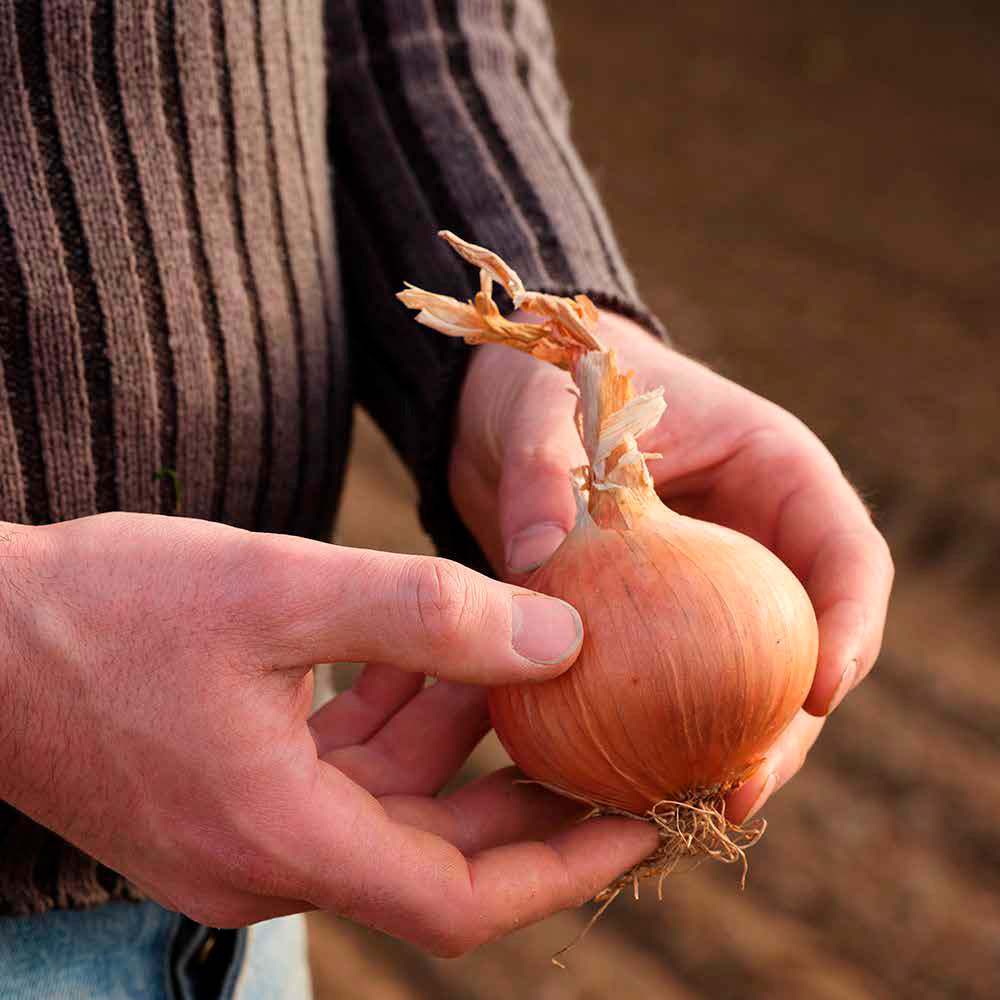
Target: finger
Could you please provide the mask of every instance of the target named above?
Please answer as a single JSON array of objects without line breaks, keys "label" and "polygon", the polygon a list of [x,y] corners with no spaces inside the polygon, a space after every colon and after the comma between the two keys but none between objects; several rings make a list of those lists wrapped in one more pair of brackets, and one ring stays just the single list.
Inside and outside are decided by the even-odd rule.
[{"label": "finger", "polygon": [[423,690],[395,715],[363,745],[346,746],[326,754],[323,758],[373,795],[432,795],[454,775],[477,744],[489,730],[490,724],[485,691],[481,688],[441,681]]},{"label": "finger", "polygon": [[304,890],[301,895],[320,908],[329,909],[415,943],[439,955],[458,955],[516,928],[589,899],[619,875],[653,851],[659,842],[655,831],[642,822],[605,816],[559,832],[542,842],[525,842],[488,849],[467,860],[455,846],[427,832],[392,821],[373,800],[353,802],[354,815],[345,817],[347,780],[328,767],[323,780],[327,785],[329,810],[313,809],[306,823],[293,822],[289,831],[309,865],[299,864]]},{"label": "finger", "polygon": [[804,707],[813,714],[828,714],[847,690],[870,670],[880,648],[893,572],[892,561],[885,542],[872,523],[865,506],[831,455],[806,427],[787,422],[758,431],[728,460],[708,508],[708,515],[754,537],[772,549],[802,581],[812,601],[819,626],[819,656],[814,681]]},{"label": "finger", "polygon": [[894,573],[893,563],[887,545],[871,524],[852,533],[830,536],[819,552],[805,585],[817,611],[820,646],[816,677],[805,706],[814,715],[825,715],[834,710],[848,693],[870,672],[880,652]]},{"label": "finger", "polygon": [[814,715],[826,715],[840,703],[847,691],[867,675],[877,658],[881,645],[894,571],[887,544],[874,526],[859,497],[839,472],[831,483],[829,469],[808,472],[806,480],[784,501],[774,549],[801,578],[816,611],[819,634],[819,655],[814,682],[804,707]]},{"label": "finger", "polygon": [[570,392],[571,382],[566,374],[553,368],[539,368],[515,400],[505,423],[506,431],[501,444],[501,473],[498,495],[498,513],[507,574],[512,578],[521,578],[547,560],[573,527],[577,511],[570,482],[570,470],[586,461],[574,420],[576,397]]},{"label": "finger", "polygon": [[544,839],[587,813],[589,807],[554,794],[535,784],[528,783],[516,768],[510,767],[485,776],[465,786],[444,799],[402,795],[381,798],[381,804],[392,819],[434,834],[453,844],[467,856],[483,850],[520,840]]},{"label": "finger", "polygon": [[584,633],[579,615],[568,603],[492,580],[449,560],[352,549],[281,535],[251,535],[234,591],[238,606],[229,617],[243,642],[250,642],[257,656],[284,667],[339,660],[388,662],[402,669],[474,684],[502,684],[547,679],[562,672],[576,658]]},{"label": "finger", "polygon": [[350,689],[340,693],[310,717],[309,722],[317,748],[320,757],[335,749],[365,742],[424,687],[424,677],[419,674],[403,671],[385,664],[367,664]]},{"label": "finger", "polygon": [[804,711],[799,711],[766,755],[761,765],[750,779],[736,791],[726,797],[726,816],[739,824],[753,817],[770,797],[801,769],[825,722],[825,718],[814,716]]}]

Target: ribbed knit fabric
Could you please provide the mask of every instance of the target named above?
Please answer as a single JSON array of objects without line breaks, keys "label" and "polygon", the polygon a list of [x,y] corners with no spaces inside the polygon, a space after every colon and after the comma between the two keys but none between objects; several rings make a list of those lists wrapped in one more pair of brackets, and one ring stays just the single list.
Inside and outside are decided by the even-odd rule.
[{"label": "ribbed knit fabric", "polygon": [[[392,297],[404,279],[462,296],[471,294],[473,275],[433,235],[444,226],[502,252],[531,287],[562,292],[588,291],[602,305],[644,316],[598,200],[569,140],[566,101],[554,68],[552,38],[542,5],[534,0],[11,0],[0,0],[0,521],[41,524],[114,509],[203,517],[255,529],[328,537],[347,453],[351,406],[356,396],[384,429],[418,480],[423,521],[443,552],[475,564],[482,558],[450,506],[446,475],[453,412],[470,349],[417,327]],[[0,914],[83,906],[136,895],[123,880],[8,805],[0,802]]]}]

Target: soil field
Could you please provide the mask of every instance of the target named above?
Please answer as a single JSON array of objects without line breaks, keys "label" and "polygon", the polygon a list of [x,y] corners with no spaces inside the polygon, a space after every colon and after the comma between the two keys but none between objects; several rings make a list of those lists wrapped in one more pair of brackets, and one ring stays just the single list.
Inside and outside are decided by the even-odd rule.
[{"label": "soil field", "polygon": [[[798,414],[820,434],[870,502],[895,554],[898,574],[885,648],[875,673],[832,718],[802,773],[766,809],[770,830],[751,854],[751,881],[741,894],[734,870],[713,864],[667,882],[664,900],[620,898],[560,972],[547,959],[587,921],[589,909],[563,914],[457,961],[445,962],[323,914],[310,919],[318,1000],[601,1000],[614,997],[791,1000],[994,998],[1000,995],[1000,377],[1000,195],[1000,7],[984,2],[887,4],[778,0],[770,3],[558,0],[551,7],[578,139],[646,297],[682,348]],[[414,519],[412,486],[370,424],[360,421],[338,541],[410,552],[429,551]],[[493,767],[502,752],[489,740],[476,755],[476,768]]]}]

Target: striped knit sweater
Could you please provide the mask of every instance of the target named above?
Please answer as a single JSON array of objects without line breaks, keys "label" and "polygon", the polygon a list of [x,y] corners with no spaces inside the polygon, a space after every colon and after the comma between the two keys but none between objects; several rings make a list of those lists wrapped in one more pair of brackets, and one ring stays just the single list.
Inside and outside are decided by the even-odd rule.
[{"label": "striped knit sweater", "polygon": [[[420,486],[422,519],[444,553],[470,562],[480,557],[447,499],[446,472],[451,419],[469,348],[418,329],[391,296],[404,279],[466,297],[471,275],[433,235],[444,227],[502,251],[532,287],[587,292],[600,303],[634,315],[641,310],[603,212],[569,139],[566,100],[555,72],[549,22],[536,0],[14,0],[0,0],[0,521],[41,524],[114,509],[208,518],[254,529],[328,537],[342,478],[353,402],[368,408],[408,464]],[[0,913],[84,906],[136,895],[123,879],[0,801]]]}]

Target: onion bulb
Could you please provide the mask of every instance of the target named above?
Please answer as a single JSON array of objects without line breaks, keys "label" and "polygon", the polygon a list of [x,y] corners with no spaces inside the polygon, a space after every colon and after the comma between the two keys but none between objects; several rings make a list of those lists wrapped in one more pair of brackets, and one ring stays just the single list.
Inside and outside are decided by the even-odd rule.
[{"label": "onion bulb", "polygon": [[[775,555],[748,535],[671,511],[657,495],[636,438],[658,422],[665,408],[662,388],[636,396],[629,377],[594,335],[598,312],[585,295],[570,299],[526,291],[516,274],[497,255],[442,232],[459,255],[480,268],[481,287],[473,302],[465,303],[408,286],[399,296],[423,324],[471,343],[504,343],[569,370],[578,389],[577,426],[589,461],[571,472],[579,510],[575,526],[552,557],[526,581],[526,587],[567,600],[582,614],[585,639],[575,666],[553,680],[494,688],[488,697],[493,725],[512,759],[529,778],[592,805],[596,812],[622,813],[658,822],[663,847],[637,874],[660,873],[684,854],[743,860],[742,848],[756,837],[725,822],[724,797],[745,782],[803,703],[811,685],[817,658],[817,625],[811,602],[797,578]],[[493,281],[502,283],[518,309],[539,316],[540,323],[517,322],[504,318],[492,299]]]}]

